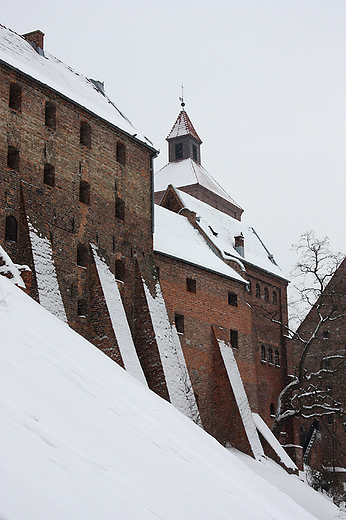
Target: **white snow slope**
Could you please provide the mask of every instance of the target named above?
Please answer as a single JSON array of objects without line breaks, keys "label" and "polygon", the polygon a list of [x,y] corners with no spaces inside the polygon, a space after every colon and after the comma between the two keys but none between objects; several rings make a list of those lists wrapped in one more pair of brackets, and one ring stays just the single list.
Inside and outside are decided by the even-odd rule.
[{"label": "white snow slope", "polygon": [[[173,407],[146,388],[101,352],[40,306],[4,277],[0,276],[0,315],[1,375],[0,477],[1,487],[0,518],[8,520],[128,520],[132,519],[149,520],[231,520],[240,519],[263,520],[310,520],[314,517],[287,495],[258,476],[236,457]],[[325,520],[333,519],[338,510],[331,503],[330,514]],[[301,504],[305,487],[302,483]]]}]

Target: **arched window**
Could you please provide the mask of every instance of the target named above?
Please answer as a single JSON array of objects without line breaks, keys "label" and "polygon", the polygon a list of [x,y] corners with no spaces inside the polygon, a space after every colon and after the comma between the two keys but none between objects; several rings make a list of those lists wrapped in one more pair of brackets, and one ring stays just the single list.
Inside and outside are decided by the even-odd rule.
[{"label": "arched window", "polygon": [[16,218],[12,215],[10,215],[6,217],[5,228],[5,240],[16,242],[17,242],[17,231],[18,227]]},{"label": "arched window", "polygon": [[264,290],[264,296],[265,300],[269,300],[269,291],[267,287],[265,287]]},{"label": "arched window", "polygon": [[273,304],[277,304],[277,292],[275,291],[273,291]]},{"label": "arched window", "polygon": [[273,364],[273,351],[271,347],[269,347],[268,350],[268,362],[269,364]]},{"label": "arched window", "polygon": [[56,126],[56,108],[55,104],[50,101],[46,101],[45,108],[45,125],[50,128],[55,130]]},{"label": "arched window", "polygon": [[88,248],[87,246],[83,244],[79,244],[77,247],[77,264],[78,266],[87,267],[89,262],[89,253]]},{"label": "arched window", "polygon": [[271,403],[270,406],[270,415],[271,417],[275,417],[275,407],[273,403]]},{"label": "arched window", "polygon": [[90,148],[91,146],[91,126],[85,121],[81,121],[80,128],[80,144],[81,144]]},{"label": "arched window", "polygon": [[10,85],[9,100],[9,107],[12,109],[19,111],[21,110],[21,93],[22,89],[21,86],[15,83],[11,83]]},{"label": "arched window", "polygon": [[117,142],[116,154],[116,158],[117,162],[121,164],[121,165],[125,165],[126,159],[126,148],[124,144],[120,142]]},{"label": "arched window", "polygon": [[279,367],[280,365],[280,354],[278,349],[275,349],[274,357],[275,365],[275,366]]},{"label": "arched window", "polygon": [[12,146],[8,146],[7,163],[7,164],[9,168],[18,172],[19,170],[19,164],[20,160],[19,151],[18,149]]},{"label": "arched window", "polygon": [[123,258],[121,259],[119,259],[115,260],[115,277],[117,280],[124,281],[125,279],[125,262]]},{"label": "arched window", "polygon": [[261,293],[260,289],[260,285],[258,284],[256,284],[256,289],[255,294],[257,298],[260,298]]},{"label": "arched window", "polygon": [[261,348],[261,361],[265,363],[266,361],[266,349],[264,345],[262,345]]}]

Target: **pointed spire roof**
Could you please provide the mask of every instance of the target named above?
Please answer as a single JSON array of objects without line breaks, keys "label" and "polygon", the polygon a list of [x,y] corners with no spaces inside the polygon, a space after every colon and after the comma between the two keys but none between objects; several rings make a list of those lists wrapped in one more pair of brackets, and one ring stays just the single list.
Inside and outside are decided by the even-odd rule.
[{"label": "pointed spire roof", "polygon": [[170,133],[166,139],[168,140],[182,136],[189,135],[198,141],[200,145],[202,142],[193,126],[193,125],[186,111],[183,108],[180,112],[175,123],[172,128]]}]

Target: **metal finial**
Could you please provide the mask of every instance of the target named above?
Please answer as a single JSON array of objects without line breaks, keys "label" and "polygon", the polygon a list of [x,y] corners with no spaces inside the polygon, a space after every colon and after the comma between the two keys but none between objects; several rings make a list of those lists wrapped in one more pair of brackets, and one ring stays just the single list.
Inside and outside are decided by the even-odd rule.
[{"label": "metal finial", "polygon": [[182,91],[182,95],[183,96],[179,97],[180,102],[181,100],[181,105],[184,111],[185,104],[184,101],[184,89],[183,82],[181,86]]}]

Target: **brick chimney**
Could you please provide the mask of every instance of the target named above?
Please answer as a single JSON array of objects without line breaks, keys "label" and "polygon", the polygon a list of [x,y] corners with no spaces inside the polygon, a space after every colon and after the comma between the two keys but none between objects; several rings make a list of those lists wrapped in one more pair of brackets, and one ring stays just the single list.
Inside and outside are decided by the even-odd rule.
[{"label": "brick chimney", "polygon": [[44,34],[41,30],[38,30],[22,35],[33,47],[39,54],[43,55],[44,51]]},{"label": "brick chimney", "polygon": [[244,243],[244,237],[242,233],[239,233],[241,234],[234,237],[235,243],[234,248],[235,246],[236,251],[243,257],[245,256]]}]

